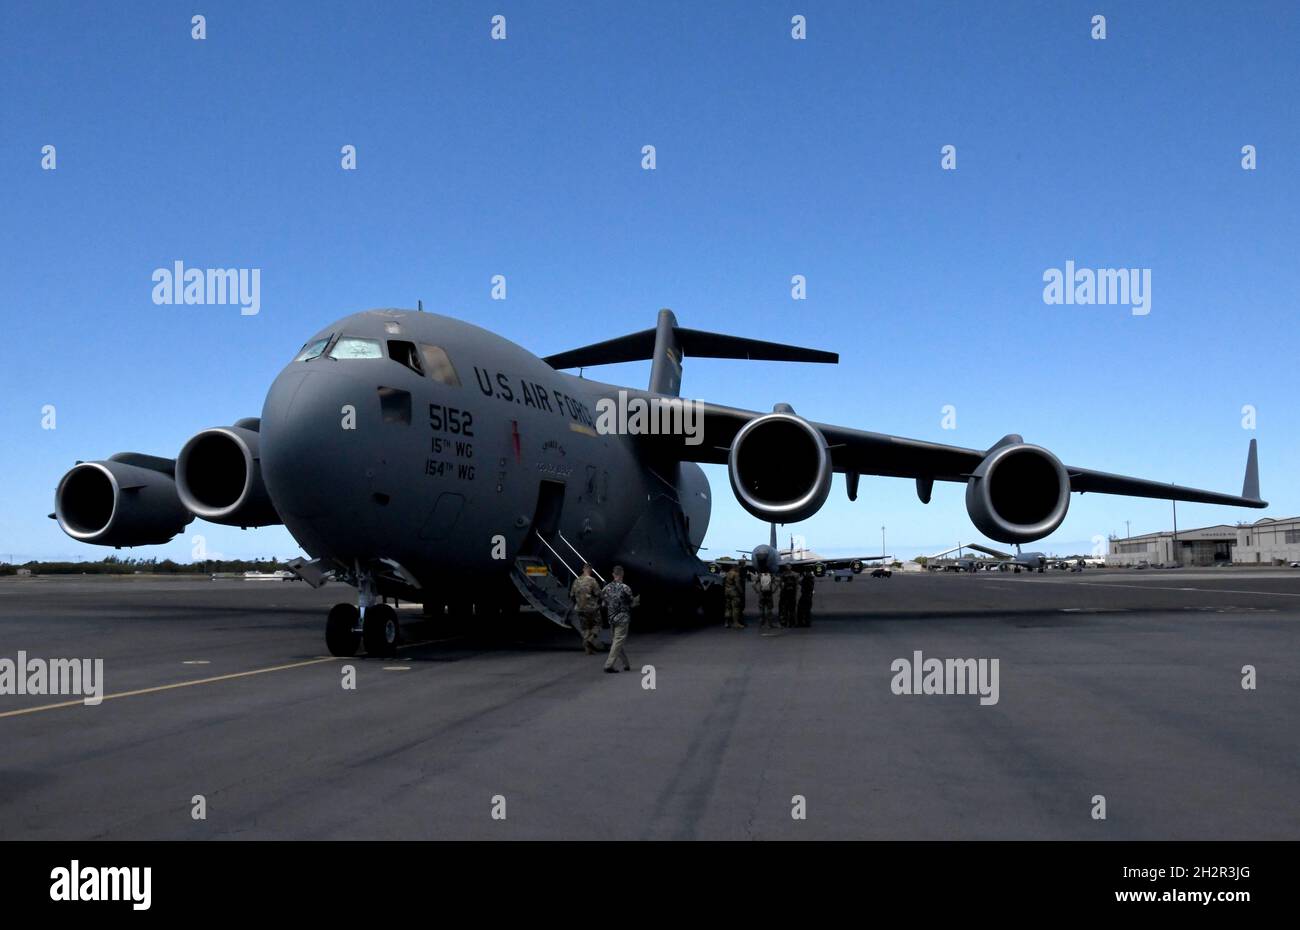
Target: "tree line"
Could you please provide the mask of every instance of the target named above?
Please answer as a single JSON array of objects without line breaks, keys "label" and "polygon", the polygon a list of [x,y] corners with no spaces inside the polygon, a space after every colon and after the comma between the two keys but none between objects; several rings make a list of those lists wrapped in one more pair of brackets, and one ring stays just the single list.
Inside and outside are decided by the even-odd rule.
[{"label": "tree line", "polygon": [[286,569],[287,565],[274,557],[267,559],[235,559],[207,560],[185,563],[170,559],[122,557],[111,555],[99,561],[44,561],[34,560],[18,564],[0,562],[0,576],[13,575],[24,569],[34,575],[83,574],[109,575],[150,574],[184,574],[199,575],[219,573],[242,573],[248,571],[274,571]]}]

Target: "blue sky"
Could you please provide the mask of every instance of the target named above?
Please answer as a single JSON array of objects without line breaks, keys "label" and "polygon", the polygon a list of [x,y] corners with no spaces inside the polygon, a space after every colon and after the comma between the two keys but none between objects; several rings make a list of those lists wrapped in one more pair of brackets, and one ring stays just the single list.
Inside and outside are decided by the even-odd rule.
[{"label": "blue sky", "polygon": [[[1300,513],[1292,466],[1300,449],[1296,389],[1300,152],[1300,8],[1292,3],[556,3],[435,3],[6,4],[0,11],[0,311],[11,346],[0,366],[1,558],[101,557],[47,520],[57,479],[71,463],[128,449],[172,456],[195,430],[258,414],[269,382],[314,329],[361,308],[416,305],[475,321],[543,354],[651,326],[658,307],[672,307],[683,324],[838,350],[839,367],[687,359],[685,394],[764,410],[783,400],[811,418],[979,448],[1015,431],[1075,464],[1236,492],[1249,437],[1260,438],[1263,491],[1276,517]],[[907,481],[864,477],[858,503],[847,503],[839,478],[826,508],[794,531],[825,552],[876,551],[885,524],[891,552],[908,555],[975,539],[958,485],[942,485],[924,507]],[[178,259],[194,267],[260,267],[262,309],[255,317],[228,306],[154,306],[150,273]],[[1152,312],[1134,317],[1125,306],[1045,306],[1042,272],[1065,264],[1152,269]],[[1044,549],[1079,550],[1096,534],[1167,527],[1168,503],[1085,495]],[[711,552],[751,545],[767,532],[732,500],[722,468],[709,469],[716,494]],[[233,556],[288,556],[296,549],[282,528],[243,532],[195,522],[211,549]],[[1180,527],[1258,518],[1259,512],[1184,504]],[[649,364],[612,366],[592,376],[643,386]],[[185,539],[134,553],[188,558]],[[808,300],[790,300],[791,275],[807,276]],[[792,14],[808,16],[808,39],[790,39]],[[957,171],[940,170],[940,147],[957,146]],[[507,276],[508,300],[490,300],[492,275]],[[191,39],[190,13],[207,16],[207,39]],[[488,37],[494,13],[507,16],[507,40]],[[358,170],[339,168],[344,144],[357,146]],[[657,170],[641,170],[641,146],[657,146]],[[1257,146],[1258,170],[1242,171],[1240,149]],[[1107,15],[1107,39],[1089,38],[1095,12]],[[45,144],[57,146],[57,170],[40,169]],[[1245,404],[1258,408],[1258,429],[1241,428]],[[957,429],[940,428],[943,406],[956,406]],[[57,429],[41,429],[45,404],[56,406]]]}]

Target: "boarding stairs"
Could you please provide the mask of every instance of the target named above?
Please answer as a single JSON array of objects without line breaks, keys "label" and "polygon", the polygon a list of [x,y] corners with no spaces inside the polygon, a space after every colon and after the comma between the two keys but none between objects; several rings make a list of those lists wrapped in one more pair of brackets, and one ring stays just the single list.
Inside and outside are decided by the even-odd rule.
[{"label": "boarding stairs", "polygon": [[[569,597],[569,590],[585,559],[560,532],[550,533],[550,538],[534,530],[525,541],[511,573],[511,580],[527,603],[552,622],[565,627],[577,628],[577,617]],[[597,574],[597,579],[603,583],[604,579]]]}]

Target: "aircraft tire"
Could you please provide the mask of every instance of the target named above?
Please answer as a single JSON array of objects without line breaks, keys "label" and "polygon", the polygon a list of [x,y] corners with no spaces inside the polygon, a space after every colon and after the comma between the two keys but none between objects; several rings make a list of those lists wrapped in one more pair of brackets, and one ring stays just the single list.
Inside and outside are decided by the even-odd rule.
[{"label": "aircraft tire", "polygon": [[365,613],[362,637],[367,655],[374,657],[386,657],[394,655],[401,638],[400,623],[395,609],[388,604],[377,604],[368,608]]},{"label": "aircraft tire", "polygon": [[339,657],[348,657],[355,656],[361,639],[360,635],[353,631],[359,611],[356,606],[348,603],[340,603],[331,608],[327,616],[326,627],[326,644],[331,655]]}]

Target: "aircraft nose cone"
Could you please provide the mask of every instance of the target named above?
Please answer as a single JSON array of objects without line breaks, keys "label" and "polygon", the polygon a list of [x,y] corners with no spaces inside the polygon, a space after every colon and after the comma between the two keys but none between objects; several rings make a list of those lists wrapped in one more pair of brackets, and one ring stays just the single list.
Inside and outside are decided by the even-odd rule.
[{"label": "aircraft nose cone", "polygon": [[263,476],[272,500],[291,531],[295,531],[295,520],[316,518],[336,509],[346,499],[347,481],[357,444],[346,442],[344,406],[349,402],[346,385],[329,372],[310,370],[311,362],[292,365],[274,381],[264,404],[261,426]]}]

